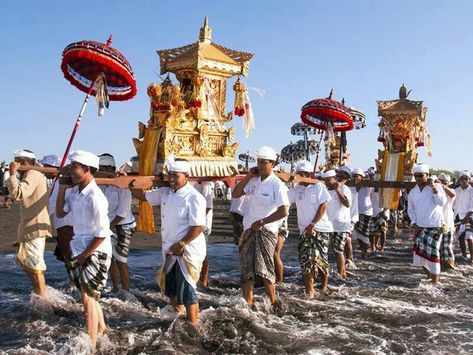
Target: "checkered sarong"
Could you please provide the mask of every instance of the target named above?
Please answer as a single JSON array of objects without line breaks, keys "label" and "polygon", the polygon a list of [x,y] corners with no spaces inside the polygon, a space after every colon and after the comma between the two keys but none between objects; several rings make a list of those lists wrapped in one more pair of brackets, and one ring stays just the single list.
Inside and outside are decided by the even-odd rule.
[{"label": "checkered sarong", "polygon": [[330,233],[318,232],[314,230],[312,236],[308,237],[303,232],[300,236],[298,247],[298,254],[300,266],[303,274],[308,274],[314,272],[317,276],[318,270],[326,276],[328,273],[328,252],[330,237]]},{"label": "checkered sarong", "polygon": [[455,220],[455,229],[457,236],[465,236],[463,235],[467,232],[473,232],[473,216],[469,218],[467,222],[464,224],[461,223],[461,220],[458,215],[456,215]]},{"label": "checkered sarong", "polygon": [[279,222],[278,231],[278,235],[284,238],[285,239],[287,238],[289,233],[287,221],[287,217],[285,218],[284,218],[280,221]]},{"label": "checkered sarong", "polygon": [[361,215],[360,213],[358,222],[355,223],[354,230],[355,230],[363,236],[368,237],[373,233],[375,227],[374,222],[375,224],[375,217],[370,216],[362,214]]},{"label": "checkered sarong", "polygon": [[347,232],[331,232],[330,235],[330,242],[332,246],[334,252],[339,253],[343,253],[347,239],[351,233]]},{"label": "checkered sarong", "polygon": [[423,228],[415,238],[414,243],[412,250],[414,253],[422,258],[434,263],[440,263],[440,247],[441,239],[442,235],[439,228]]},{"label": "checkered sarong", "polygon": [[130,242],[135,230],[135,223],[121,225],[117,225],[115,228],[116,233],[111,236],[111,238],[113,249],[113,257],[118,261],[123,263],[127,263],[129,251]]},{"label": "checkered sarong", "polygon": [[450,231],[442,235],[442,239],[440,247],[440,257],[443,263],[447,262],[452,261],[454,260],[453,241],[453,233],[454,232]]},{"label": "checkered sarong", "polygon": [[79,290],[83,288],[86,293],[91,297],[98,300],[100,296],[100,291],[105,285],[107,280],[108,272],[111,262],[111,256],[105,253],[97,251],[94,252],[87,260],[84,265],[79,265],[74,258],[69,264],[69,276]]}]

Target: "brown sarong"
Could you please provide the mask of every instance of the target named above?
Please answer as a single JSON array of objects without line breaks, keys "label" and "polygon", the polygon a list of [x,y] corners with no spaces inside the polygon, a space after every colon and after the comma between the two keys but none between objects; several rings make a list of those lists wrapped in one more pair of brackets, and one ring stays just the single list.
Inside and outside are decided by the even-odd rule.
[{"label": "brown sarong", "polygon": [[251,230],[251,228],[245,231],[240,239],[239,247],[240,257],[241,279],[242,283],[249,281],[255,282],[256,277],[260,277],[268,280],[273,284],[275,281],[274,255],[277,239],[277,233],[273,233],[264,227],[259,231],[255,232]]}]

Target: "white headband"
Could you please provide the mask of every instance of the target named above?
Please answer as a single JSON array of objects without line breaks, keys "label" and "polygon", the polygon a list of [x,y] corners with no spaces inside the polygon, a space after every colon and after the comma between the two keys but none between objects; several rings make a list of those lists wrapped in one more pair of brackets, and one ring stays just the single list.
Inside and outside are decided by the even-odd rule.
[{"label": "white headband", "polygon": [[56,155],[46,155],[40,161],[41,164],[44,165],[48,165],[54,167],[60,167],[61,161]]},{"label": "white headband", "polygon": [[314,169],[312,164],[308,161],[306,160],[302,160],[298,162],[297,163],[295,169],[296,172],[305,172],[312,173]]},{"label": "white headband", "polygon": [[103,155],[99,156],[99,165],[102,166],[108,166],[115,167],[116,165],[115,161],[113,157],[108,155]]},{"label": "white headband", "polygon": [[81,150],[77,150],[72,152],[71,152],[68,157],[71,162],[75,162],[91,167],[98,169],[99,167],[99,157],[93,153]]},{"label": "white headband", "polygon": [[190,173],[190,165],[188,161],[176,161],[174,156],[172,155],[168,158],[167,162],[167,166],[168,172],[175,172]]},{"label": "white headband", "polygon": [[16,150],[14,153],[14,158],[23,158],[36,159],[36,157],[34,154],[34,153],[23,150]]},{"label": "white headband", "polygon": [[413,170],[414,174],[415,173],[429,174],[429,166],[426,164],[415,164]]},{"label": "white headband", "polygon": [[324,178],[328,178],[337,176],[336,175],[336,174],[335,170],[329,170],[322,174],[323,179]]},{"label": "white headband", "polygon": [[276,161],[277,159],[277,155],[273,148],[266,146],[262,146],[264,147],[260,147],[256,152],[256,157],[259,159],[265,159],[273,161]]},{"label": "white headband", "polygon": [[363,177],[365,177],[365,173],[364,172],[361,168],[354,168],[351,173],[353,175],[359,175]]}]

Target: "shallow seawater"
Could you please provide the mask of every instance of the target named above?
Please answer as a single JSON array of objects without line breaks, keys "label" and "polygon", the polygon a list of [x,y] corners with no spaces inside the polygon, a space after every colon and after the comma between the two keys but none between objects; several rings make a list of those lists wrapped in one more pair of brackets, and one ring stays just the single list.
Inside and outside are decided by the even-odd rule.
[{"label": "shallow seawater", "polygon": [[[461,263],[456,271],[442,276],[440,285],[436,287],[423,280],[421,271],[411,266],[409,237],[391,239],[384,254],[377,254],[365,262],[357,261],[358,269],[350,271],[356,276],[345,282],[335,278],[330,280],[331,294],[311,300],[305,298],[297,256],[297,240],[290,237],[282,251],[285,264],[285,283],[277,288],[285,309],[282,316],[273,315],[262,288],[256,290],[257,311],[250,311],[245,305],[239,289],[239,269],[236,248],[233,244],[215,244],[208,247],[211,272],[211,289],[198,291],[201,311],[199,328],[195,332],[187,326],[182,316],[176,317],[158,291],[155,282],[156,271],[161,261],[161,253],[157,251],[132,251],[129,260],[132,282],[132,292],[114,294],[105,291],[101,301],[110,333],[99,338],[98,354],[209,353],[294,353],[317,354],[353,353],[368,354],[391,353],[473,353],[473,286],[471,282],[473,267]],[[14,254],[0,254],[0,353],[15,354],[91,354],[78,293],[70,288],[63,265],[48,251],[46,257],[48,268],[46,276],[49,294],[47,301],[39,301],[31,294],[29,280],[15,263]]]}]

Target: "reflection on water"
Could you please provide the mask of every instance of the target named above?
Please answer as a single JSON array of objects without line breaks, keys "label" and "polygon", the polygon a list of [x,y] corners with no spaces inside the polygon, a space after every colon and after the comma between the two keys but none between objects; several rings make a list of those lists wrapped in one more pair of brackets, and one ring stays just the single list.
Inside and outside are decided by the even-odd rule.
[{"label": "reflection on water", "polygon": [[[277,288],[286,310],[282,318],[272,315],[263,289],[257,289],[257,312],[248,310],[239,291],[238,257],[235,246],[230,244],[210,244],[208,249],[211,271],[211,289],[207,291],[199,290],[201,314],[201,324],[197,332],[188,330],[183,317],[177,317],[157,291],[154,279],[162,254],[156,251],[132,251],[129,260],[132,282],[132,293],[104,294],[101,300],[110,334],[99,338],[99,353],[107,354],[118,353],[142,354],[183,352],[188,353],[337,353],[341,352],[358,353],[456,353],[473,351],[473,340],[471,340],[473,305],[472,266],[460,265],[458,270],[441,279],[441,286],[435,287],[424,281],[419,270],[410,266],[410,245],[407,237],[391,241],[384,255],[378,255],[365,262],[358,262],[358,269],[353,271],[356,277],[346,282],[331,279],[332,294],[312,300],[304,299],[300,272],[297,262],[297,240],[290,238],[283,250],[285,265],[285,283]],[[0,352],[11,354],[67,354],[92,353],[87,341],[78,293],[69,288],[64,268],[48,251],[46,258],[48,266],[47,277],[49,296],[47,301],[40,301],[30,294],[30,281],[16,265],[13,254],[0,254],[0,304],[2,316],[0,320]]]}]

